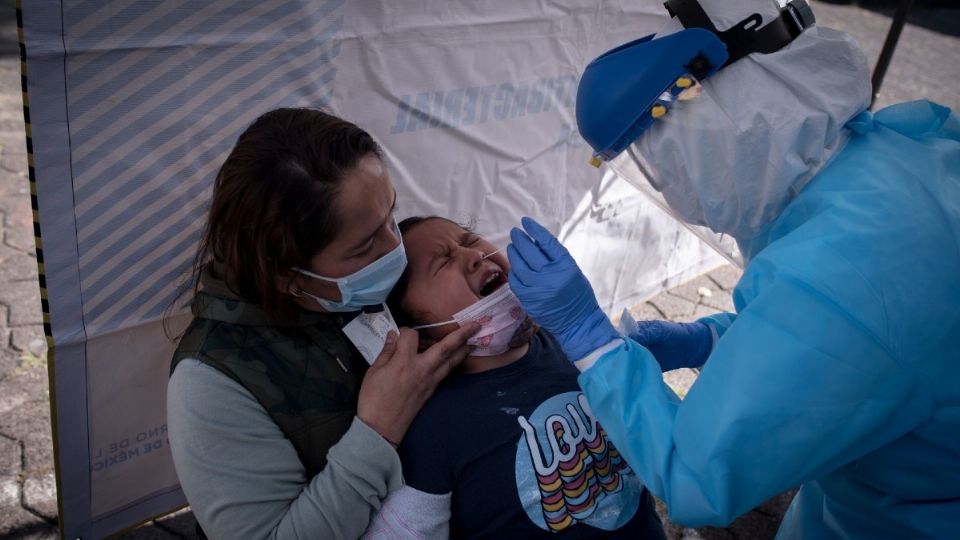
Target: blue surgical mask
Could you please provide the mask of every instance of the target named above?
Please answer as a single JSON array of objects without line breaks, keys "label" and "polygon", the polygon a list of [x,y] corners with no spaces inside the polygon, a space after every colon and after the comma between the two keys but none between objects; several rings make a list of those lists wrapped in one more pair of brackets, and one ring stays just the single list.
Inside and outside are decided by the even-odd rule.
[{"label": "blue surgical mask", "polygon": [[[368,306],[383,304],[404,271],[407,263],[402,237],[398,246],[380,258],[354,273],[340,278],[330,278],[313,273],[303,269],[293,268],[296,272],[315,279],[337,283],[342,299],[338,302],[319,297],[301,290],[301,294],[314,300],[327,312],[344,312],[359,311]],[[401,237],[397,229],[397,238]]]}]

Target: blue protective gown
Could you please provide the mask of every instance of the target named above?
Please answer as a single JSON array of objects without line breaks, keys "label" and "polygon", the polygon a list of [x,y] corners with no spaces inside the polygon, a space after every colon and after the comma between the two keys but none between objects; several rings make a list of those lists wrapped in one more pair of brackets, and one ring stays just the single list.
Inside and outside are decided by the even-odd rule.
[{"label": "blue protective gown", "polygon": [[581,385],[597,418],[645,484],[667,504],[672,519],[687,526],[724,525],[777,493],[802,485],[783,521],[777,538],[960,538],[960,120],[946,108],[927,102],[911,102],[860,115],[847,125],[855,132],[847,146],[759,236],[741,244],[748,263],[733,296],[737,312],[705,319],[720,335],[700,376],[682,402],[663,384],[660,369],[650,352],[631,340],[604,355],[580,376]]}]

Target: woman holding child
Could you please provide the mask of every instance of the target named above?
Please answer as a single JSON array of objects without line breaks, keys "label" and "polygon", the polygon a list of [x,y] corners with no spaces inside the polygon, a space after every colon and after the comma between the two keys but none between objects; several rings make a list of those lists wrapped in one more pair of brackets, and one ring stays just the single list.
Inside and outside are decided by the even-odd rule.
[{"label": "woman holding child", "polygon": [[[242,134],[216,177],[207,227],[194,264],[194,320],[181,339],[172,364],[168,395],[169,438],[181,486],[202,529],[212,538],[358,538],[390,494],[390,512],[380,512],[368,537],[465,537],[489,535],[522,538],[560,534],[565,538],[664,538],[649,495],[595,422],[576,385],[576,375],[549,333],[535,332],[506,283],[509,265],[504,254],[473,233],[441,218],[407,220],[412,243],[405,246],[393,216],[396,197],[377,145],[365,130],[316,109],[281,109],[264,114]],[[393,296],[399,324],[424,326],[388,334],[378,357],[350,327],[368,317],[391,317],[382,305],[402,275],[402,282]],[[442,392],[407,440],[408,427],[438,385],[455,368],[458,372]],[[478,423],[472,439],[442,412],[452,405]],[[496,401],[507,387],[514,390],[506,417]],[[522,379],[526,373],[538,375],[534,385]],[[438,459],[445,445],[458,450]]]},{"label": "woman holding child", "polygon": [[212,538],[356,538],[362,534],[383,498],[404,483],[395,447],[438,382],[468,355],[465,342],[476,328],[468,324],[419,354],[416,331],[406,330],[390,336],[375,363],[370,367],[342,330],[363,308],[382,303],[406,266],[405,255],[393,215],[396,195],[381,159],[381,149],[365,131],[348,122],[314,109],[280,109],[262,115],[242,134],[216,177],[207,227],[195,262],[194,320],[181,339],[174,358],[168,392],[169,437],[181,486],[201,527]]}]

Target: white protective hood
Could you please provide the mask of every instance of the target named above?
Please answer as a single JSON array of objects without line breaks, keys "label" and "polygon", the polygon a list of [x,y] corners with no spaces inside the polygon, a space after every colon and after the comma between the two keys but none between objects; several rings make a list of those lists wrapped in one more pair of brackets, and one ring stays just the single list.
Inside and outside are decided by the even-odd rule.
[{"label": "white protective hood", "polygon": [[[657,122],[633,146],[632,151],[643,156],[671,156],[660,160],[656,188],[679,218],[691,224],[705,226],[718,233],[726,233],[744,243],[779,215],[789,201],[848,139],[844,124],[868,106],[872,91],[866,57],[848,34],[816,26],[809,28],[786,47],[772,54],[750,54],[703,81],[703,94],[711,99],[700,99],[686,107],[673,109],[667,116],[669,121]],[[725,0],[699,0],[719,31],[725,30],[753,13],[761,13],[764,26],[778,14],[779,8],[773,1]],[[660,36],[682,30],[679,20],[673,18]],[[724,133],[710,133],[704,126],[723,126]]]}]

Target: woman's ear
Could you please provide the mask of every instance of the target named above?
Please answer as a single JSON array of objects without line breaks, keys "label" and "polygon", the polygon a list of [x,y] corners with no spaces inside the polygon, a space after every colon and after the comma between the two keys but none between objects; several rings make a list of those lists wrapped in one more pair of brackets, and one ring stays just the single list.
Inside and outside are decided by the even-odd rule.
[{"label": "woman's ear", "polygon": [[299,281],[301,279],[298,273],[297,273],[292,270],[285,270],[275,277],[275,287],[280,293],[299,297],[302,289],[301,285]]}]

